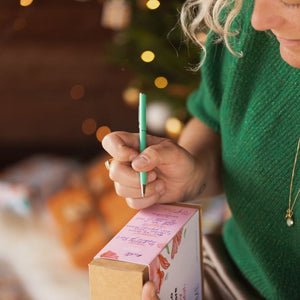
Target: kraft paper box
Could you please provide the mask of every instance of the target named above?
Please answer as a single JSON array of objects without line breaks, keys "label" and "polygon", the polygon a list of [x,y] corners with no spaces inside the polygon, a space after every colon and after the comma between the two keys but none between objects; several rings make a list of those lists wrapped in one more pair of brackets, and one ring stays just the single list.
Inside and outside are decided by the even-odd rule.
[{"label": "kraft paper box", "polygon": [[200,206],[184,204],[166,205],[158,204],[139,211],[123,228],[95,257],[89,265],[89,273],[91,300],[141,300],[142,286],[148,280],[153,281],[156,287],[156,291],[161,300],[172,299],[202,300],[202,263],[201,240],[201,210]]}]

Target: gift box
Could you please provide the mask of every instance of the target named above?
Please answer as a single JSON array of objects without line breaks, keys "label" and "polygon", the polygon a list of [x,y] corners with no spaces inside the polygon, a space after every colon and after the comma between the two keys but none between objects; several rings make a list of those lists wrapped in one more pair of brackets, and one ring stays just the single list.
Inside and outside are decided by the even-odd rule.
[{"label": "gift box", "polygon": [[114,299],[123,300],[121,299],[141,300],[142,285],[148,280],[153,281],[160,299],[202,299],[202,260],[201,245],[201,210],[199,206],[185,204],[167,205],[156,205],[139,211],[120,231],[94,258],[89,265],[89,273],[91,300]]}]

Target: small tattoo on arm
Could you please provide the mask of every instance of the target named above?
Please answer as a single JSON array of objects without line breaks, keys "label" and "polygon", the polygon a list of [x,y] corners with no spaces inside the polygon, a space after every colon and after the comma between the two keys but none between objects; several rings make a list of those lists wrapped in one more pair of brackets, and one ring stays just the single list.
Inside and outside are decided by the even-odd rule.
[{"label": "small tattoo on arm", "polygon": [[198,192],[198,195],[202,194],[206,187],[206,183],[203,183],[200,188]]}]

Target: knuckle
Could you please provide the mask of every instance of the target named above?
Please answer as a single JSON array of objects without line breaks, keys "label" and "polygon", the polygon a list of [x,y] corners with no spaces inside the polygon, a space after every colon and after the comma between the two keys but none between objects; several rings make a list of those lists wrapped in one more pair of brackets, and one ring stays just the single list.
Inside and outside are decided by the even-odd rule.
[{"label": "knuckle", "polygon": [[173,150],[176,149],[176,143],[169,139],[165,138],[158,144],[154,144],[150,146],[145,150],[146,155],[150,157],[151,159],[156,161],[156,162],[160,160],[161,152],[162,151],[167,151],[169,156],[176,157],[177,153],[178,152]]},{"label": "knuckle", "polygon": [[169,147],[172,146],[173,147],[175,143],[173,140],[166,138],[164,138],[161,143],[162,144],[165,146]]},{"label": "knuckle", "polygon": [[119,143],[119,144],[116,145],[116,152],[118,155],[118,159],[121,161],[127,161],[128,159],[129,153],[129,149],[127,145]]},{"label": "knuckle", "polygon": [[157,148],[158,147],[154,147],[157,145],[151,145],[153,146],[149,146],[145,151],[150,157],[154,157],[158,155],[159,152]]}]

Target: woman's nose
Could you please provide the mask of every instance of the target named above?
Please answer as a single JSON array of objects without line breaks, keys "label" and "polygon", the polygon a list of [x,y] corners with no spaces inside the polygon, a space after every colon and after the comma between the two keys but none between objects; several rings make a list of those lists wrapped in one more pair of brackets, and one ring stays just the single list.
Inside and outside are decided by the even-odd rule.
[{"label": "woman's nose", "polygon": [[263,31],[273,29],[277,29],[284,23],[284,19],[279,13],[278,5],[277,1],[271,0],[255,0],[255,2],[254,9],[252,14],[251,23],[253,28],[259,31]]}]

